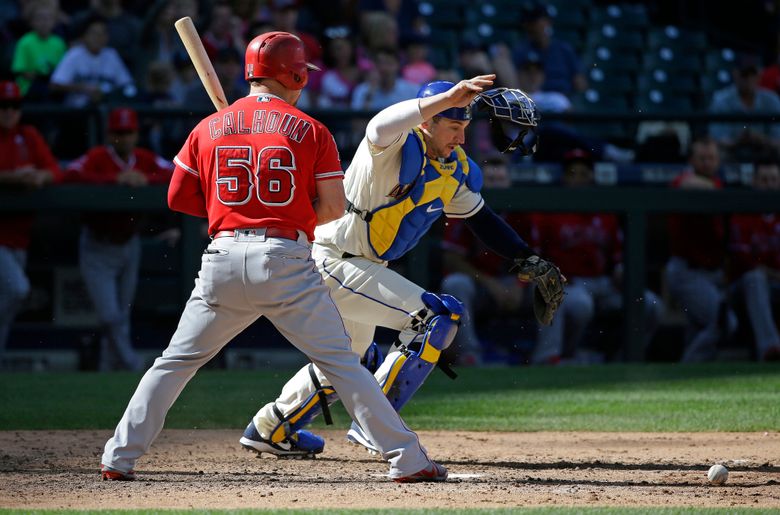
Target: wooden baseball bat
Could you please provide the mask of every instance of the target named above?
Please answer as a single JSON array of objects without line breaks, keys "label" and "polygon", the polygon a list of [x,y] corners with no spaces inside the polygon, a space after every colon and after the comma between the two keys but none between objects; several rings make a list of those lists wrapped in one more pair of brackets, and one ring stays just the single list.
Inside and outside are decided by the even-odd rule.
[{"label": "wooden baseball bat", "polygon": [[223,89],[216,74],[212,64],[207,54],[197,31],[190,17],[183,17],[175,22],[175,27],[183,43],[201,81],[212,102],[218,111],[228,106]]}]

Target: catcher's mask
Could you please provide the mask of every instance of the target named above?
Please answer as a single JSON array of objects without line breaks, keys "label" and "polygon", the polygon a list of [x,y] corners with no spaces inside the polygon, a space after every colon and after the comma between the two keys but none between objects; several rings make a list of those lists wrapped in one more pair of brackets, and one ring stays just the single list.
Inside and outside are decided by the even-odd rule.
[{"label": "catcher's mask", "polygon": [[473,102],[480,111],[486,111],[490,114],[491,138],[494,145],[501,153],[519,151],[521,155],[529,155],[535,152],[538,138],[537,137],[536,128],[540,119],[536,106],[532,99],[521,90],[505,88],[494,88],[478,95]]}]

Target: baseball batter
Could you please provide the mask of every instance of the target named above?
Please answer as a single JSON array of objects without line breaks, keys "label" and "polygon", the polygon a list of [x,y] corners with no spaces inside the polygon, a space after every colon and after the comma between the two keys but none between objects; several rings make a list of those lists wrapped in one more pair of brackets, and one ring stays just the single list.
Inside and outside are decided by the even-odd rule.
[{"label": "baseball batter", "polygon": [[[253,39],[246,50],[246,78],[251,84],[250,94],[197,124],[175,159],[176,165],[168,196],[171,209],[207,218],[212,242],[205,250],[199,275],[171,343],[143,377],[102,456],[102,478],[113,480],[133,480],[135,461],[146,452],[162,428],[168,410],[191,377],[229,341],[261,316],[267,316],[282,334],[310,358],[330,386],[341,395],[346,408],[390,463],[390,477],[397,481],[444,481],[448,471],[428,458],[415,433],[409,431],[352,349],[341,317],[312,261],[310,244],[315,226],[343,215],[345,202],[340,161],[333,138],[323,125],[294,107],[309,77],[303,44],[297,36],[283,32],[268,32]],[[277,445],[291,449],[297,444],[295,435]]]},{"label": "baseball batter", "polygon": [[[344,179],[349,211],[344,216],[317,229],[313,254],[317,265],[341,313],[352,340],[352,348],[373,373],[395,409],[399,411],[423,383],[456,333],[464,307],[456,298],[427,291],[386,267],[388,262],[408,252],[442,214],[462,219],[494,251],[522,265],[534,253],[512,228],[487,206],[480,194],[482,179],[480,168],[461,148],[472,115],[471,102],[479,94],[479,105],[491,112],[494,141],[501,151],[517,150],[527,155],[535,150],[537,114],[533,103],[523,92],[501,88],[480,93],[493,82],[495,75],[482,75],[456,84],[440,81],[423,85],[416,98],[398,103],[378,113],[370,122]],[[337,398],[333,387],[316,364],[304,367],[285,385],[279,397],[259,410],[240,440],[246,448],[279,455],[293,453],[311,455],[323,451],[324,440],[302,429],[315,416],[326,409]],[[558,285],[548,299],[553,313],[562,296],[561,276],[555,267],[533,255],[531,276],[536,277],[545,269]],[[399,338],[384,361],[373,339],[377,324],[400,331]],[[378,448],[358,420],[348,432],[348,438],[376,453]],[[293,450],[273,448],[272,444],[303,434],[310,447]]]}]

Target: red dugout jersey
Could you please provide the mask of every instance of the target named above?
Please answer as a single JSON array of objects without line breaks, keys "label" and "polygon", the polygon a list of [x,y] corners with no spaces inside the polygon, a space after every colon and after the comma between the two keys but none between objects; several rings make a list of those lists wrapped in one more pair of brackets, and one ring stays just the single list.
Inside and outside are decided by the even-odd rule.
[{"label": "red dugout jersey", "polygon": [[571,213],[539,213],[532,216],[534,244],[541,255],[555,263],[565,275],[572,277],[597,277],[611,273],[614,266],[622,261],[622,234],[617,217],[611,214]]},{"label": "red dugout jersey", "polygon": [[733,269],[733,273],[740,275],[761,265],[780,271],[780,216],[776,214],[738,214],[732,216],[730,224],[730,247]]},{"label": "red dugout jersey", "polygon": [[[65,176],[68,181],[96,184],[115,184],[120,173],[130,170],[135,170],[146,176],[149,184],[166,184],[170,181],[173,164],[147,149],[136,148],[126,161],[119,157],[111,146],[99,146],[89,150],[86,154],[70,164]],[[112,212],[85,213],[84,222],[98,239],[119,245],[129,240],[137,231],[138,215],[132,213]]]},{"label": "red dugout jersey", "polygon": [[172,163],[148,150],[141,148],[136,148],[126,162],[119,157],[111,146],[98,146],[88,151],[85,155],[74,161],[68,167],[66,176],[69,181],[82,182],[97,184],[115,184],[119,173],[129,170],[135,170],[144,174],[150,184],[165,184],[169,182],[173,168]]},{"label": "red dugout jersey", "polygon": [[304,231],[311,242],[316,222],[316,214],[312,204],[316,196],[316,181],[344,178],[334,139],[325,126],[274,95],[262,94],[247,96],[202,121],[193,129],[183,147],[174,160],[176,166],[168,196],[169,206],[174,210],[208,218],[210,235],[222,230],[263,227],[277,227]]},{"label": "red dugout jersey", "polygon": [[[0,130],[0,173],[12,172],[23,167],[31,167],[50,170],[54,175],[55,182],[61,179],[60,169],[58,164],[41,134],[32,126],[22,125],[8,131]],[[30,232],[33,221],[33,216],[27,214],[5,213],[0,216],[0,223],[4,229],[0,233],[0,245],[15,248],[24,249],[29,246]]]},{"label": "red dugout jersey", "polygon": [[[717,269],[723,265],[725,257],[725,219],[724,215],[700,214],[670,214],[668,218],[668,226],[670,254],[685,259],[692,268]],[[672,188],[678,188],[688,172],[684,172],[671,183]],[[716,189],[722,189],[721,180],[715,179],[714,184]]]}]

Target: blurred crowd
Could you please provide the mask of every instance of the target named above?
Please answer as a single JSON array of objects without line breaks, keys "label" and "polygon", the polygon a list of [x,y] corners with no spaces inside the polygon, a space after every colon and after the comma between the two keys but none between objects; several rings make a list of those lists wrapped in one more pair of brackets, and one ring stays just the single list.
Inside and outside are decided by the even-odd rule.
[{"label": "blurred crowd", "polygon": [[[752,174],[750,188],[780,190],[778,173],[780,122],[716,121],[697,128],[678,122],[645,122],[617,134],[544,118],[558,113],[604,111],[620,98],[616,38],[610,39],[609,22],[600,27],[602,38],[580,46],[555,27],[566,20],[560,8],[535,0],[513,2],[507,16],[514,24],[495,37],[465,32],[449,42],[442,39],[445,2],[418,0],[345,0],[330,2],[283,0],[26,0],[0,0],[0,187],[40,187],[66,181],[138,186],[167,182],[171,157],[190,128],[163,121],[145,130],[132,107],[210,109],[211,104],[174,29],[174,21],[186,15],[194,20],[229,102],[246,94],[243,55],[246,43],[257,34],[276,29],[295,33],[305,42],[309,60],[323,69],[313,73],[298,106],[305,110],[375,111],[415,96],[420,84],[438,79],[455,81],[483,73],[497,73],[497,86],[520,87],[534,99],[542,115],[537,161],[560,164],[564,187],[593,187],[596,162],[687,162],[687,169],[670,184],[676,188],[719,189],[722,162],[747,163]],[[754,357],[767,360],[780,358],[780,343],[771,300],[780,290],[780,220],[775,214],[730,216],[674,215],[668,219],[669,253],[657,291],[647,290],[644,300],[648,345],[660,320],[674,308],[685,314],[686,330],[681,360],[692,361],[714,360],[718,342],[736,330],[733,302],[741,302],[755,339]],[[508,213],[504,215],[520,234],[532,234],[535,248],[561,266],[570,281],[567,298],[553,326],[538,331],[525,359],[540,364],[578,359],[591,322],[602,313],[615,313],[622,301],[622,232],[619,218],[609,213]],[[79,253],[86,284],[104,327],[105,369],[140,367],[130,344],[129,316],[138,272],[138,226],[131,215],[85,222]],[[460,224],[450,221],[443,235],[444,279],[440,288],[465,300],[470,314],[451,351],[462,364],[485,360],[490,347],[483,331],[486,319],[513,315],[529,309],[526,290],[497,258],[489,256]],[[723,68],[718,76],[701,78],[716,85],[698,107],[713,114],[780,115],[780,60],[748,46],[721,52]],[[4,270],[0,302],[0,353],[17,308],[30,290],[24,271],[31,224],[31,214],[3,214],[0,242],[0,270]],[[57,142],[19,121],[24,107],[35,106],[103,107],[108,114],[104,143],[82,153],[87,127],[77,118],[56,133]],[[519,163],[490,150],[486,122],[476,119],[468,146],[484,168],[486,188],[512,187],[511,167]],[[643,77],[632,73],[630,88],[655,80],[648,107],[677,109],[667,96],[674,81],[660,63]],[[103,277],[88,273],[97,262],[108,266]],[[593,2],[617,23],[618,17],[605,3]],[[682,40],[667,28],[668,44]],[[640,107],[625,104],[625,113],[641,111]],[[138,148],[139,136],[152,150]]]}]

